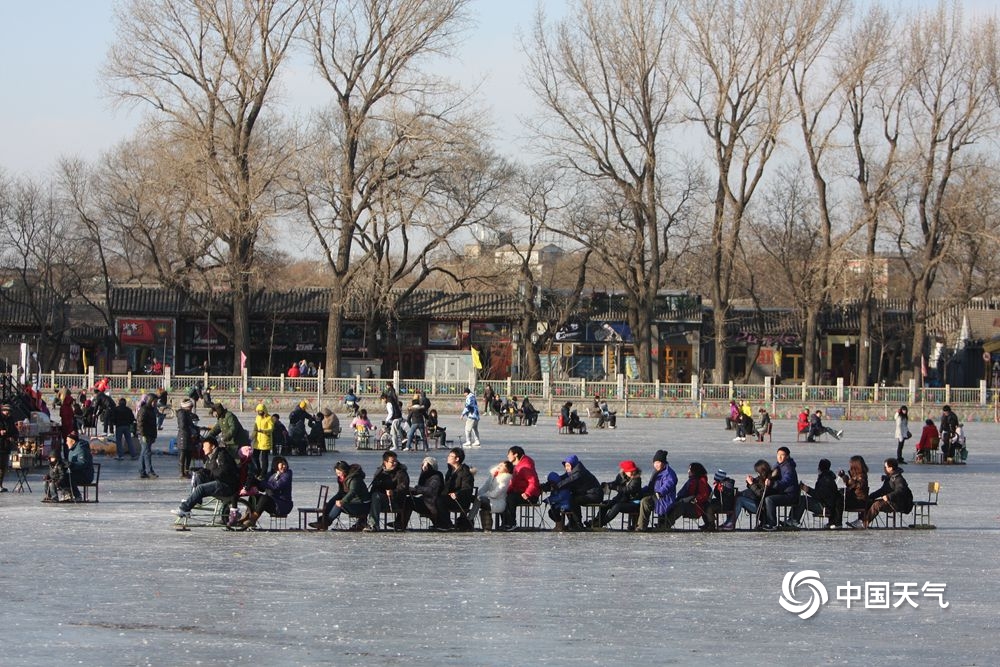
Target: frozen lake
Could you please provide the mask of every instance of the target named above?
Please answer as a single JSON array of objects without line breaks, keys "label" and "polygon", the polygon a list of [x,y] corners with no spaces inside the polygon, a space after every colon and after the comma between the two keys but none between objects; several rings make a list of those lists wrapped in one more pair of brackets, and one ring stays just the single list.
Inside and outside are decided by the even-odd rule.
[{"label": "frozen lake", "polygon": [[[633,534],[612,531],[581,534],[534,532],[493,534],[233,532],[212,528],[175,532],[169,512],[188,492],[172,457],[156,456],[157,480],[138,480],[138,463],[96,457],[103,465],[99,505],[44,505],[40,471],[31,474],[32,494],[2,493],[0,510],[5,536],[0,564],[4,575],[2,665],[222,665],[251,662],[262,665],[352,665],[869,664],[998,665],[994,633],[1000,628],[995,604],[1000,595],[997,439],[1000,426],[972,422],[966,429],[971,457],[967,466],[903,466],[916,498],[926,497],[927,482],[941,481],[941,505],[931,512],[937,530],[904,530]],[[469,451],[467,462],[483,471],[503,458],[508,446],[520,443],[536,461],[541,477],[573,452],[603,481],[612,480],[621,459],[635,459],[647,479],[654,450],[664,448],[682,481],[689,462],[701,461],[711,473],[721,467],[740,482],[758,457],[774,462],[776,447],[789,445],[801,479],[812,485],[818,459],[827,456],[839,470],[852,454],[863,454],[872,469],[871,488],[878,488],[880,461],[895,452],[891,422],[829,422],[846,433],[843,442],[796,443],[792,422],[776,422],[773,443],[734,443],[720,420],[620,419],[618,430],[558,436],[552,418],[535,427],[499,426],[487,417],[481,426],[484,447]],[[362,463],[370,479],[381,453],[356,451],[341,438],[341,454],[291,458],[296,506],[312,506],[318,483],[332,483],[332,466],[339,458]],[[786,571],[816,570],[830,600],[805,621],[778,605]],[[918,586],[913,603],[882,609],[836,594],[846,584],[884,583],[894,590],[906,582]],[[943,602],[918,592],[927,582],[946,584]],[[414,478],[423,454],[401,454]],[[442,419],[457,440],[460,427],[456,417]],[[809,589],[798,587],[796,598],[808,598]],[[4,485],[13,490],[13,471]]]}]

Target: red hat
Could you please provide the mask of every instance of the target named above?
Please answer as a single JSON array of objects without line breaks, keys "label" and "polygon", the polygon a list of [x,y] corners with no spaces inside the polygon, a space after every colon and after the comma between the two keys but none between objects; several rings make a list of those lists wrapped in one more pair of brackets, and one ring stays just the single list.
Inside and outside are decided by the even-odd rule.
[{"label": "red hat", "polygon": [[626,460],[621,462],[619,466],[621,470],[625,472],[632,473],[637,472],[638,468],[635,462],[631,460]]}]

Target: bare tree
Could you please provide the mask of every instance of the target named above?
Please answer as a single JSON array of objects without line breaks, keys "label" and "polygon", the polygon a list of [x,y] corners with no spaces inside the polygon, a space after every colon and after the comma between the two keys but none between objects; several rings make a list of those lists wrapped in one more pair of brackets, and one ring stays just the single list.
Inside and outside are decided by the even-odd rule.
[{"label": "bare tree", "polygon": [[693,119],[703,127],[710,142],[715,184],[712,200],[711,239],[711,291],[714,321],[715,381],[724,381],[726,377],[726,324],[734,286],[734,270],[744,217],[778,143],[779,134],[791,111],[784,102],[785,83],[790,55],[795,45],[793,17],[796,0],[762,0],[756,3],[737,0],[711,0],[705,3],[689,3],[683,26],[686,36],[690,76],[685,80],[684,89],[694,106]]},{"label": "bare tree", "polygon": [[384,190],[407,191],[412,186],[395,184],[400,181],[424,179],[430,168],[425,164],[448,143],[448,135],[454,128],[466,133],[470,127],[446,86],[420,70],[426,58],[446,54],[464,26],[466,0],[316,0],[308,14],[308,38],[316,68],[333,92],[334,101],[317,120],[312,149],[300,168],[296,189],[304,212],[333,273],[326,346],[326,366],[332,374],[338,372],[342,321],[349,287],[355,280],[354,260],[358,254],[380,248],[378,241],[364,252],[358,248],[359,234],[375,238],[377,207],[394,196]]},{"label": "bare tree", "polygon": [[924,353],[928,318],[932,315],[931,294],[942,264],[948,259],[950,246],[959,238],[954,225],[967,217],[948,214],[952,193],[964,172],[976,165],[974,148],[997,132],[996,85],[991,64],[997,61],[998,46],[996,26],[993,19],[966,25],[960,7],[941,5],[936,10],[915,15],[908,23],[905,32],[911,37],[902,50],[901,62],[908,84],[904,121],[909,138],[907,190],[896,213],[899,224],[899,246],[907,260],[912,279],[911,303],[914,320],[910,367],[918,373]]},{"label": "bare tree", "polygon": [[668,138],[679,75],[671,68],[677,22],[670,3],[630,0],[614,3],[580,0],[572,5],[566,18],[550,25],[540,12],[536,20],[532,38],[525,48],[529,61],[529,83],[545,111],[534,129],[552,155],[557,156],[562,168],[575,175],[609,206],[603,207],[601,219],[578,219],[560,230],[592,252],[613,269],[628,299],[628,319],[633,335],[640,380],[653,379],[652,315],[658,293],[667,284],[672,238],[691,195],[683,176],[678,193],[665,175],[668,169]]},{"label": "bare tree", "polygon": [[39,332],[35,351],[42,367],[53,368],[64,338],[71,325],[67,315],[67,305],[81,292],[81,274],[88,264],[88,255],[78,250],[73,228],[51,186],[26,179],[12,179],[0,170],[0,269],[9,288],[0,289],[0,298],[24,318],[21,323]]},{"label": "bare tree", "polygon": [[[894,43],[900,31],[897,23],[885,8],[873,7],[859,19],[838,50],[839,78],[842,83],[846,102],[846,122],[851,134],[854,179],[857,184],[859,216],[865,235],[861,267],[859,336],[863,342],[876,339],[874,304],[877,249],[884,219],[890,213],[900,179],[900,135],[903,104],[905,100],[906,80],[898,65]],[[859,384],[867,384],[873,346],[861,344],[859,348]]]},{"label": "bare tree", "polygon": [[557,264],[548,264],[539,256],[551,231],[550,227],[559,216],[577,217],[581,212],[571,197],[567,198],[552,170],[543,165],[533,169],[527,168],[521,170],[511,184],[510,195],[512,218],[506,229],[510,232],[505,248],[513,257],[512,267],[514,274],[511,284],[516,288],[520,306],[519,337],[526,352],[526,370],[523,374],[526,380],[539,380],[543,377],[539,352],[548,348],[558,330],[578,311],[587,274],[588,262],[593,250],[586,249],[575,260],[573,270],[560,275],[560,282],[572,281],[573,285],[567,297],[554,304],[545,294],[553,292]]},{"label": "bare tree", "polygon": [[839,251],[855,232],[854,225],[836,235],[834,212],[836,201],[830,181],[838,165],[838,137],[844,106],[840,83],[835,74],[829,75],[828,45],[848,9],[844,0],[830,0],[800,4],[793,15],[793,41],[790,56],[789,86],[815,195],[813,200],[817,210],[816,226],[807,232],[817,237],[817,249],[810,257],[809,273],[813,287],[803,305],[803,340],[804,374],[807,382],[814,383],[817,377],[815,366],[818,359],[818,327],[822,311],[828,306],[842,257]]},{"label": "bare tree", "polygon": [[109,53],[106,78],[113,94],[122,101],[149,106],[154,119],[161,121],[162,134],[190,151],[187,162],[203,180],[204,190],[198,187],[204,219],[219,242],[233,296],[232,318],[235,368],[239,367],[240,353],[249,349],[249,303],[258,242],[263,228],[278,212],[274,199],[278,181],[294,148],[286,134],[276,130],[277,119],[270,115],[272,89],[308,5],[300,0],[134,0],[117,11],[118,39]]}]

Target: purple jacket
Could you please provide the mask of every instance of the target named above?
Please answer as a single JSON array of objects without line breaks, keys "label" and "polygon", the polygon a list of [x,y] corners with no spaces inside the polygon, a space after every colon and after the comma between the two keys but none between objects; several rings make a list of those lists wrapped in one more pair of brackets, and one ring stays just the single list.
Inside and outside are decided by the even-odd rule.
[{"label": "purple jacket", "polygon": [[264,481],[262,490],[274,499],[277,515],[287,516],[291,511],[293,507],[292,496],[292,473],[291,469],[287,469],[284,473],[275,472]]},{"label": "purple jacket", "polygon": [[676,499],[676,490],[677,478],[676,474],[670,466],[666,465],[663,470],[657,472],[654,470],[653,474],[647,485],[642,492],[642,496],[656,494],[655,513],[658,517],[666,514],[674,503]]}]

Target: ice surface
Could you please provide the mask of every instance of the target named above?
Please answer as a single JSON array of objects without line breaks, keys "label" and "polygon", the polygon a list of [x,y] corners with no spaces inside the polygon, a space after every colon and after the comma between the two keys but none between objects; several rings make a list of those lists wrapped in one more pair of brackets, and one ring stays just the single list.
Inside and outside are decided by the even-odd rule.
[{"label": "ice surface", "polygon": [[[252,662],[261,665],[342,665],[883,664],[990,665],[999,663],[996,646],[998,585],[997,424],[967,424],[970,457],[968,466],[904,466],[905,476],[918,499],[930,480],[942,481],[941,505],[931,513],[936,530],[627,534],[614,531],[587,534],[525,533],[506,534],[230,532],[212,527],[175,532],[169,512],[186,495],[187,483],[176,478],[176,458],[155,456],[158,480],[138,480],[138,463],[102,457],[100,505],[43,505],[39,470],[29,477],[35,494],[1,494],[0,513],[5,538],[0,563],[4,576],[0,665],[220,665]],[[818,458],[829,457],[838,470],[857,452],[869,462],[875,489],[882,458],[895,453],[891,422],[830,422],[846,431],[843,442],[796,443],[793,422],[775,422],[773,443],[733,443],[721,420],[619,419],[617,430],[558,436],[552,419],[543,419],[538,427],[498,426],[488,417],[481,424],[484,447],[468,452],[468,462],[484,471],[502,458],[510,445],[521,444],[535,459],[542,476],[573,452],[603,480],[611,480],[621,459],[634,459],[646,473],[654,450],[665,447],[681,479],[692,460],[741,480],[758,457],[773,461],[777,446],[790,446],[802,480],[812,483]],[[850,582],[946,582],[947,610],[928,598],[918,598],[919,608],[869,609],[834,599],[834,587]],[[370,476],[381,453],[355,452],[341,439],[341,454],[291,458],[298,507],[315,503],[317,483],[330,482],[338,458],[361,462]],[[778,606],[784,573],[808,569],[818,571],[832,598],[814,617],[804,621]],[[401,455],[414,476],[423,453]],[[452,435],[460,435],[458,418],[443,418]]]}]

